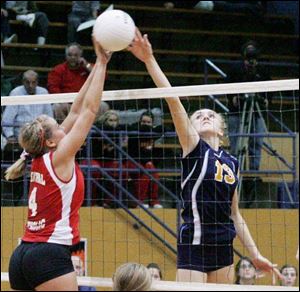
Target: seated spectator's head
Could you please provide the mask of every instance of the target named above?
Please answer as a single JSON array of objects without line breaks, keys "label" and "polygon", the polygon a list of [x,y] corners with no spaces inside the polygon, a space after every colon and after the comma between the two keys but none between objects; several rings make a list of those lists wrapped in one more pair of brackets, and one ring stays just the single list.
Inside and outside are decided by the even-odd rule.
[{"label": "seated spectator's head", "polygon": [[139,123],[142,127],[144,125],[151,126],[152,128],[153,124],[154,117],[152,113],[153,112],[148,111],[144,112],[143,112],[140,118]]},{"label": "seated spectator's head", "polygon": [[82,259],[79,257],[81,256],[73,255],[72,254],[71,258],[73,265],[75,271],[77,276],[84,276],[84,265]]},{"label": "seated spectator's head", "polygon": [[235,268],[236,280],[235,284],[241,284],[245,283],[250,284],[254,284],[256,277],[256,269],[251,260],[247,257],[242,257],[237,264]]},{"label": "seated spectator's head", "polygon": [[118,267],[113,277],[113,291],[151,291],[152,279],[151,275],[148,269],[144,266],[140,264],[136,263],[128,263],[122,265]]},{"label": "seated spectator's head", "polygon": [[119,116],[117,111],[112,110],[108,110],[101,116],[99,118],[97,122],[101,124],[105,127],[113,128],[117,128],[119,125]]},{"label": "seated spectator's head", "polygon": [[38,84],[38,75],[35,71],[31,70],[24,71],[22,81],[26,91],[29,95],[34,95],[36,92],[36,88]]},{"label": "seated spectator's head", "polygon": [[162,273],[160,267],[155,263],[151,263],[147,265],[148,270],[149,270],[153,280],[162,280]]},{"label": "seated spectator's head", "polygon": [[70,43],[66,48],[65,50],[66,60],[69,68],[71,69],[75,69],[79,67],[80,65],[81,59],[83,52],[82,48],[81,47],[78,43]]},{"label": "seated spectator's head", "polygon": [[283,278],[281,281],[281,286],[295,286],[297,279],[297,271],[296,267],[295,267],[291,265],[285,265],[280,269],[281,275],[282,273]]},{"label": "seated spectator's head", "polygon": [[256,67],[260,52],[256,43],[257,42],[251,41],[249,41],[243,45],[241,49],[241,53],[243,58],[247,69],[250,70]]}]

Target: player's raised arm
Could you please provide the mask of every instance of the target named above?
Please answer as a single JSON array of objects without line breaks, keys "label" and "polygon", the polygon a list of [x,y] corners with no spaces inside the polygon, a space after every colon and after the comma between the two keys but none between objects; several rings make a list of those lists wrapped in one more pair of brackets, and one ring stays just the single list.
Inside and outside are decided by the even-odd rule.
[{"label": "player's raised arm", "polygon": [[[183,156],[185,156],[193,150],[196,146],[199,140],[199,136],[195,130],[192,126],[186,111],[178,97],[172,98],[166,98],[179,139],[183,152]],[[157,87],[171,87],[170,83],[158,64],[153,54],[151,43],[150,43],[146,34],[142,36],[139,30],[137,28],[135,38],[132,44],[128,48],[129,51],[140,60],[145,63],[147,69],[150,75]]]}]

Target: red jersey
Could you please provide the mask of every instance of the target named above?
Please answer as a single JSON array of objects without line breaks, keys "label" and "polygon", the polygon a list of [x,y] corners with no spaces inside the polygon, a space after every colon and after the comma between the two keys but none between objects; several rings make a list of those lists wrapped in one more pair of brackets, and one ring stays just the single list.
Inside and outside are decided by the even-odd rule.
[{"label": "red jersey", "polygon": [[83,175],[77,163],[75,165],[72,177],[69,181],[63,181],[57,177],[52,164],[52,160],[53,152],[49,152],[41,157],[33,159],[30,176],[30,189],[28,207],[28,216],[25,233],[22,240],[28,242],[48,242],[66,245],[72,245],[80,242],[79,227],[79,209],[82,204],[84,197],[84,180]]}]

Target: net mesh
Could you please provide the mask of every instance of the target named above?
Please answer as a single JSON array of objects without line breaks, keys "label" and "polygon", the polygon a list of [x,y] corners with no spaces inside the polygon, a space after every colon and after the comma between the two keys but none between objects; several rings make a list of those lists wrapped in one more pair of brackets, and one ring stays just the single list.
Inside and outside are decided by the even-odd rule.
[{"label": "net mesh", "polygon": [[[143,264],[156,263],[161,267],[164,280],[174,281],[176,273],[176,239],[181,220],[181,149],[167,105],[159,96],[168,96],[173,89],[179,96],[189,115],[201,108],[210,108],[222,114],[227,125],[223,148],[237,157],[240,163],[241,180],[238,186],[241,212],[262,254],[281,267],[287,263],[297,266],[295,255],[298,243],[298,207],[299,202],[298,181],[299,134],[298,117],[299,106],[298,83],[294,81],[293,85],[274,86],[274,82],[254,86],[247,84],[238,92],[239,85],[219,89],[219,85],[209,87],[209,92],[205,91],[206,87],[189,88],[155,89],[148,94],[146,90],[138,95],[129,91],[104,93],[110,110],[104,113],[100,112],[96,122],[85,143],[76,157],[84,173],[86,187],[84,204],[80,211],[80,218],[81,243],[74,248],[73,254],[81,264],[79,275],[84,277],[79,281],[85,285],[109,288],[111,284],[110,279],[117,267],[126,262],[138,262]],[[29,172],[23,178],[8,182],[4,180],[3,175],[6,168],[17,160],[22,150],[15,142],[5,139],[5,127],[19,127],[2,120],[1,190],[1,271],[7,272],[9,259],[23,233],[26,220],[29,182]],[[231,290],[244,289],[236,286],[195,286],[188,286],[190,291],[205,289]],[[162,282],[155,285],[158,290],[183,290],[187,287],[174,283]],[[237,263],[240,255],[247,256],[247,249],[236,240],[234,244],[235,251],[234,262]],[[257,284],[263,285],[280,284],[269,275],[256,280]],[[244,103],[235,111],[228,111],[230,104],[236,95]],[[59,97],[50,95],[43,98],[45,104],[53,103]],[[7,108],[11,107],[12,98],[2,98]],[[268,91],[269,105],[265,104],[265,91]],[[264,289],[264,286],[257,287],[253,286],[246,289]],[[35,101],[26,99],[27,106]],[[269,289],[285,289],[273,286]],[[122,100],[121,96],[126,96],[126,100]],[[72,99],[74,95],[67,97]],[[70,100],[64,99],[59,102]]]}]

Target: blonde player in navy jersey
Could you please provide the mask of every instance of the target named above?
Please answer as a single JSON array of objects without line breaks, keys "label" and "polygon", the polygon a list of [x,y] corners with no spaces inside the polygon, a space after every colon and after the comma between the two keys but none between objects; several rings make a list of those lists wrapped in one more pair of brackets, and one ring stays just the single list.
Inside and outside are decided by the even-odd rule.
[{"label": "blonde player in navy jersey", "polygon": [[[19,143],[33,158],[31,168],[28,210],[28,216],[25,233],[22,238],[22,242],[15,250],[10,260],[9,267],[9,280],[12,289],[17,290],[61,291],[78,291],[76,276],[71,259],[70,246],[78,243],[80,239],[79,228],[79,209],[83,201],[84,193],[84,179],[79,167],[75,162],[75,155],[84,142],[93,124],[99,108],[104,84],[107,64],[110,58],[110,53],[104,52],[98,44],[94,43],[97,61],[89,77],[78,94],[65,121],[60,125],[52,118],[45,115],[39,117],[32,122],[24,125],[20,132]],[[22,175],[26,159],[23,157],[6,171],[6,179],[14,179]]]},{"label": "blonde player in navy jersey", "polygon": [[[183,210],[182,214],[183,222],[178,235],[177,281],[184,281],[218,283],[233,283],[234,279],[233,254],[233,239],[237,235],[249,253],[253,262],[258,269],[270,272],[274,271],[279,274],[272,263],[261,255],[238,208],[238,199],[236,189],[238,181],[238,161],[219,146],[224,133],[224,121],[220,115],[209,109],[198,110],[189,118],[179,98],[166,98],[183,152],[182,165],[182,190]],[[146,34],[143,37],[137,29],[135,40],[128,49],[140,60],[145,63],[147,69],[155,84],[159,87],[171,87],[170,83],[160,68],[153,54],[151,45]]]}]

